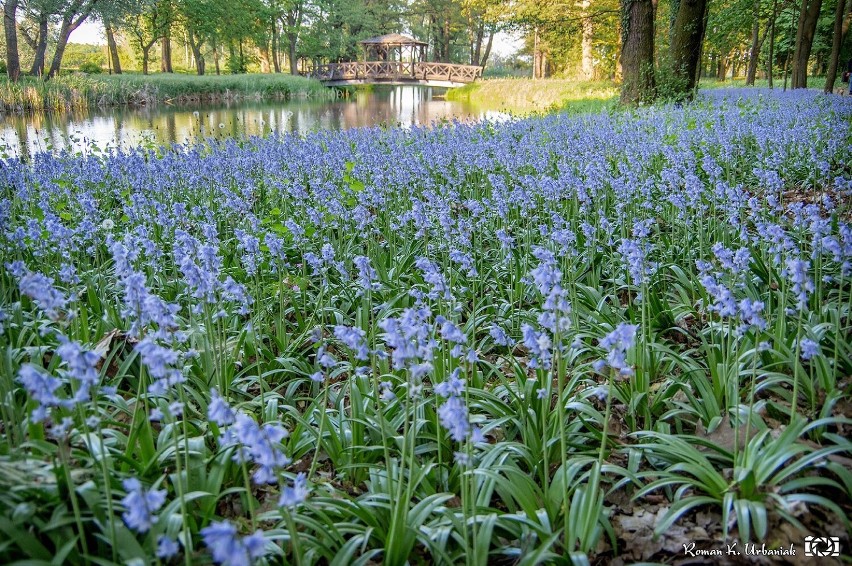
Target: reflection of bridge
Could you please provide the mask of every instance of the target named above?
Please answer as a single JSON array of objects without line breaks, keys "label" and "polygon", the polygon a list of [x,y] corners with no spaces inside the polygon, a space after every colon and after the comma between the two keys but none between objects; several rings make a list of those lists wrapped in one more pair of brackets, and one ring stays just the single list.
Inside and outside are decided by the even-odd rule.
[{"label": "reflection of bridge", "polygon": [[327,86],[336,86],[370,84],[409,85],[414,84],[442,87],[457,87],[472,82],[481,75],[482,68],[478,66],[431,62],[373,61],[368,62],[355,62],[335,63],[317,66],[311,75],[320,80]]},{"label": "reflection of bridge", "polygon": [[425,62],[428,44],[404,35],[394,33],[365,40],[359,42],[363,50],[363,61],[325,64],[316,66],[310,74],[328,86],[337,86],[371,84],[406,85],[418,85],[444,87],[457,87],[472,82],[482,74],[482,67],[441,62]]}]

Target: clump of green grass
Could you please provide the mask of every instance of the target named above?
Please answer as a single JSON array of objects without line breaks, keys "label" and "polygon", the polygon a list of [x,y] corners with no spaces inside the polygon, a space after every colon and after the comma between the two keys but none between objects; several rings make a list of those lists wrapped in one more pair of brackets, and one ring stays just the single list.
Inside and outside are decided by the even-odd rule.
[{"label": "clump of green grass", "polygon": [[533,80],[529,78],[503,78],[482,80],[447,92],[447,99],[465,101],[486,109],[505,110],[524,115],[539,112],[544,112],[566,108],[575,111],[597,111],[613,104],[618,94],[618,86],[610,81],[582,81],[562,79]]},{"label": "clump of green grass", "polygon": [[[699,88],[737,88],[751,86],[758,88],[768,88],[769,84],[768,79],[756,79],[754,85],[747,85],[744,78],[729,79],[722,81],[712,78],[703,78],[699,84]],[[808,77],[808,88],[822,90],[825,84],[825,76],[815,76],[813,77]],[[781,90],[784,86],[784,77],[780,74],[774,77],[773,83],[773,87]],[[790,80],[788,76],[787,84],[787,88],[790,89]],[[841,84],[838,77],[836,84]]]},{"label": "clump of green grass", "polygon": [[285,99],[304,97],[317,98],[329,98],[335,95],[316,81],[308,78],[279,74],[267,74],[201,76],[174,74],[142,75],[125,74],[121,75],[67,75],[48,80],[25,78],[16,84],[6,81],[0,82],[0,111],[9,113],[35,111],[62,112],[96,106],[144,105],[167,101],[172,102],[195,102],[223,100],[276,98]]}]

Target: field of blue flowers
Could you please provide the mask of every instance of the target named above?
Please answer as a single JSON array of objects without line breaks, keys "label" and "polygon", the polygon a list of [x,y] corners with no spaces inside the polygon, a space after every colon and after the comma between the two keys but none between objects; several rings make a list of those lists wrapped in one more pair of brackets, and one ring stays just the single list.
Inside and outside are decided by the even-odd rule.
[{"label": "field of blue flowers", "polygon": [[839,536],[849,552],[852,431],[852,100],[809,92],[714,91],[691,105],[576,117],[554,115],[498,124],[450,124],[430,129],[363,129],[89,156],[38,156],[29,164],[5,160],[0,171],[0,562],[38,564],[474,564],[575,564],[669,560],[690,540],[705,549],[730,541],[799,545],[807,534]]}]

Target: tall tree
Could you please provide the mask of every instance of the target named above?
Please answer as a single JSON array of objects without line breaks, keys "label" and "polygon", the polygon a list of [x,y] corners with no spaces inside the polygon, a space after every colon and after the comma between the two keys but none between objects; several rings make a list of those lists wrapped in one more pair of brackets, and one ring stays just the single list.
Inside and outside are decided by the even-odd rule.
[{"label": "tall tree", "polygon": [[622,47],[621,60],[623,81],[620,98],[622,103],[629,104],[651,101],[655,96],[654,51],[654,20],[655,12],[652,0],[621,0],[622,22]]},{"label": "tall tree", "polygon": [[763,10],[763,3],[759,0],[754,0],[752,11],[752,28],[749,53],[749,57],[746,76],[746,84],[753,86],[755,82],[758,64],[762,46],[766,38],[775,15],[774,10],[770,13],[764,33],[761,35],[761,14]]},{"label": "tall tree", "polygon": [[807,80],[808,64],[822,4],[822,0],[802,0],[799,16],[794,50],[792,59],[791,76],[791,88],[807,88]]},{"label": "tall tree", "polygon": [[[51,15],[61,10],[63,2],[55,0],[31,0],[26,3],[27,19],[19,25],[20,34],[33,51],[33,58],[29,73],[34,76],[40,76],[44,74],[50,19]],[[31,21],[34,25],[34,30],[27,30],[26,21]]]},{"label": "tall tree", "polygon": [[110,60],[112,73],[117,74],[122,74],[121,64],[118,52],[117,44],[114,33],[113,24],[106,20],[104,23],[106,39],[107,39],[108,53]]},{"label": "tall tree", "polygon": [[298,75],[298,57],[297,46],[299,39],[303,21],[305,14],[305,0],[287,0],[285,6],[281,20],[283,26],[284,34],[287,40],[287,53],[291,75]]},{"label": "tall tree", "polygon": [[776,27],[778,15],[778,4],[777,0],[773,0],[772,17],[769,33],[770,40],[769,47],[769,51],[767,59],[767,75],[768,85],[770,89],[775,85],[773,83],[774,79],[773,73],[775,50],[775,45]]},{"label": "tall tree", "polygon": [[581,26],[582,30],[581,49],[581,76],[586,80],[593,80],[595,72],[594,68],[593,45],[594,33],[593,20],[589,12],[591,7],[591,0],[581,0],[580,5],[581,15],[582,21]]},{"label": "tall tree", "polygon": [[576,0],[555,2],[551,0],[517,0],[504,9],[507,25],[526,34],[525,50],[534,57],[533,67],[556,74],[586,78],[615,75],[620,55],[620,18],[621,8],[619,0]]},{"label": "tall tree", "polygon": [[688,98],[693,97],[697,82],[701,48],[704,38],[707,22],[707,0],[680,0],[677,4],[676,11],[673,15],[673,19],[670,54],[672,67],[672,73],[676,82],[675,87]]},{"label": "tall tree", "polygon": [[838,66],[841,48],[844,34],[843,29],[844,16],[846,5],[846,0],[838,0],[836,6],[833,31],[832,49],[828,69],[826,75],[826,80],[824,90],[825,94],[833,92]]},{"label": "tall tree", "polygon": [[[122,74],[122,67],[118,50],[118,44],[116,40],[116,32],[121,23],[131,15],[139,13],[149,7],[153,0],[104,0],[96,6],[93,16],[100,20],[104,28],[107,44],[107,55],[111,72],[115,74]],[[39,0],[43,1],[58,1],[56,0]]]},{"label": "tall tree", "polygon": [[163,0],[160,4],[160,8],[164,13],[164,21],[162,35],[160,39],[161,53],[161,72],[168,73],[173,73],[171,39],[171,27],[175,19],[174,8],[170,0]]},{"label": "tall tree", "polygon": [[163,37],[167,24],[171,24],[171,11],[163,9],[161,2],[156,2],[139,12],[127,15],[123,23],[123,27],[131,38],[134,46],[139,49],[142,57],[142,71],[146,76],[149,72],[149,65],[151,54],[151,50],[159,39]]},{"label": "tall tree", "polygon": [[72,32],[76,30],[92,13],[101,0],[72,0],[65,8],[63,12],[58,36],[54,54],[48,75],[48,77],[52,77],[58,74],[60,70],[62,60],[66,46]]},{"label": "tall tree", "polygon": [[4,26],[6,49],[6,56],[7,74],[10,80],[15,82],[19,79],[20,73],[20,63],[18,47],[16,18],[18,5],[18,0],[6,0],[4,3]]},{"label": "tall tree", "polygon": [[217,3],[210,0],[177,0],[176,9],[179,19],[187,33],[187,43],[192,53],[192,57],[198,76],[204,75],[206,70],[206,63],[204,54],[202,49],[204,44],[208,42],[212,45],[215,45],[218,32],[216,22],[220,20],[220,15],[217,11]]}]

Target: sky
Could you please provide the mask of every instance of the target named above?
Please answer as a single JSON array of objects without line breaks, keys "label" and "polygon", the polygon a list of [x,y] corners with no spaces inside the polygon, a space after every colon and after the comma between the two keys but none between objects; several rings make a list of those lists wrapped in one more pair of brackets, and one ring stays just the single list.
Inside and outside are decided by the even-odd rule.
[{"label": "sky", "polygon": [[[104,33],[104,29],[100,22],[85,22],[70,35],[70,42],[100,45],[105,45],[106,42]],[[503,32],[496,34],[492,49],[493,53],[503,57],[510,55],[518,50],[522,45],[522,39],[518,36]]]}]

